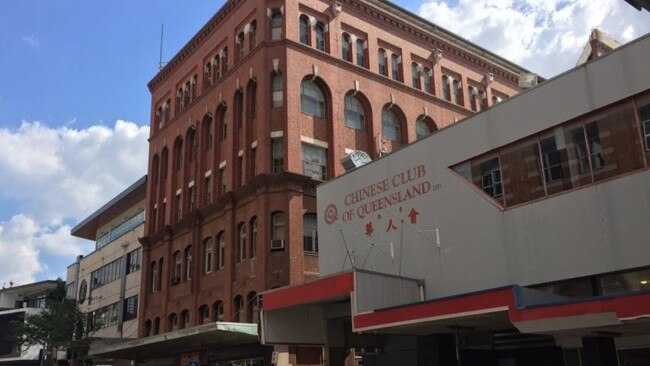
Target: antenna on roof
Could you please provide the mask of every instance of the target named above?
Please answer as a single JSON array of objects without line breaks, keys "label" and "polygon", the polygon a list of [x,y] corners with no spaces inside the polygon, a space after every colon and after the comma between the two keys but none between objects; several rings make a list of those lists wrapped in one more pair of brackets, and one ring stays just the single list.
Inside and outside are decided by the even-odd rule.
[{"label": "antenna on roof", "polygon": [[159,55],[159,59],[158,70],[160,70],[163,68],[164,64],[166,63],[162,61],[163,44],[164,28],[164,24],[161,24],[160,46]]}]

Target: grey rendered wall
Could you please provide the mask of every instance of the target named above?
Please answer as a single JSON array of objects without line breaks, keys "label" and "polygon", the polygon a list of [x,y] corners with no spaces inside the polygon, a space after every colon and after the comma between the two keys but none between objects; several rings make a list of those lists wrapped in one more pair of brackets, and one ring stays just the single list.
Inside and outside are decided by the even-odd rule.
[{"label": "grey rendered wall", "polygon": [[[350,261],[345,261],[346,256],[354,258],[357,267],[426,280],[426,298],[451,295],[514,284],[525,285],[623,269],[650,264],[650,247],[647,243],[647,223],[650,210],[650,173],[645,171],[553,197],[503,212],[447,167],[646,90],[650,89],[650,74],[647,70],[647,61],[650,57],[650,37],[646,36],[600,59],[573,70],[489,110],[438,132],[432,136],[319,187],[318,196],[320,251],[319,259],[321,275],[334,273],[350,267]],[[349,193],[418,165],[424,165],[427,174],[409,184],[427,183],[438,188],[418,197],[361,218],[356,215],[343,223],[342,214],[346,209],[356,210],[358,205],[345,206],[344,197]],[[325,208],[331,205],[336,206],[338,222],[327,224]],[[409,227],[407,213],[412,209],[418,210],[417,223]],[[392,248],[395,254],[392,258],[384,252],[374,249],[378,247]],[[398,230],[387,231],[389,218],[394,218]],[[369,221],[373,224],[372,236],[365,235]],[[405,189],[392,187],[388,193]],[[434,233],[439,228],[439,242]]]}]

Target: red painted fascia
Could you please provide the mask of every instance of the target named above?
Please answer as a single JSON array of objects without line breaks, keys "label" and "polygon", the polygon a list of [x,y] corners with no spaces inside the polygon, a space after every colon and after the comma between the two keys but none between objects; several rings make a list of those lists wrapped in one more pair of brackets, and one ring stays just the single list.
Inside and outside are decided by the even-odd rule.
[{"label": "red painted fascia", "polygon": [[354,289],[354,276],[353,272],[348,272],[316,280],[312,282],[290,287],[275,290],[263,294],[262,310],[269,311],[310,303],[321,301],[345,295],[349,295]]}]

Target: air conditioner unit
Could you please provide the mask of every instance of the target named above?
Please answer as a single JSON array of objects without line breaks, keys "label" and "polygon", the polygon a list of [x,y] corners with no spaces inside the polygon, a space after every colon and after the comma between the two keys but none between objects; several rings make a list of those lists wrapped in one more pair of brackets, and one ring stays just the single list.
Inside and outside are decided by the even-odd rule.
[{"label": "air conditioner unit", "polygon": [[271,248],[272,250],[277,249],[284,249],[284,239],[273,239],[271,243]]}]

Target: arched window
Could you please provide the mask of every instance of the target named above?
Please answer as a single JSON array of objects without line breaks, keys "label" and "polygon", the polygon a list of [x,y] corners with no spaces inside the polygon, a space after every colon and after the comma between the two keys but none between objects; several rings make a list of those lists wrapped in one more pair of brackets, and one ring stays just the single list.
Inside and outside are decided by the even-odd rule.
[{"label": "arched window", "polygon": [[300,38],[300,42],[307,45],[310,45],[310,23],[309,18],[305,15],[301,15],[299,19]]},{"label": "arched window", "polygon": [[167,330],[170,331],[174,331],[178,329],[178,319],[176,314],[175,313],[171,313],[168,317],[168,325]]},{"label": "arched window", "polygon": [[238,263],[243,261],[246,257],[246,241],[247,231],[246,224],[243,222],[239,224],[238,228],[237,257],[237,261]]},{"label": "arched window", "polygon": [[257,24],[255,20],[250,23],[249,32],[249,51],[253,49],[257,46],[257,35],[256,33],[257,29]]},{"label": "arched window", "polygon": [[255,258],[257,254],[257,244],[258,236],[257,219],[258,218],[255,217],[251,218],[249,223],[250,231],[250,240],[249,238],[250,246],[250,256],[251,258]]},{"label": "arched window", "polygon": [[245,321],[244,318],[244,304],[242,295],[238,295],[234,298],[233,303],[233,322],[241,322]]},{"label": "arched window", "polygon": [[208,306],[204,304],[198,308],[197,318],[198,324],[206,324],[210,322],[210,310]]},{"label": "arched window", "polygon": [[158,317],[156,318],[155,319],[153,325],[152,335],[158,335],[160,332],[160,318]]},{"label": "arched window", "polygon": [[212,271],[213,255],[213,243],[212,238],[206,238],[203,244],[204,250],[204,273],[209,273]]},{"label": "arched window", "polygon": [[187,310],[183,310],[180,314],[180,320],[179,329],[183,329],[188,327],[189,325],[190,327],[190,312]]},{"label": "arched window", "polygon": [[396,54],[392,54],[391,57],[391,73],[392,79],[397,81],[401,81],[400,76],[400,68],[401,64],[400,60],[400,56]]},{"label": "arched window", "polygon": [[212,309],[212,320],[215,321],[224,321],[224,311],[223,302],[221,301],[217,301],[213,304]]},{"label": "arched window", "polygon": [[221,269],[225,267],[225,234],[222,230],[217,236],[217,244],[218,246],[217,251],[218,249],[217,256],[218,254],[217,262],[218,266],[216,268]]},{"label": "arched window", "polygon": [[351,41],[350,37],[347,33],[343,33],[342,38],[342,59],[349,62],[352,62],[352,58]]},{"label": "arched window", "polygon": [[162,288],[163,268],[163,262],[164,264],[163,258],[160,258],[158,262],[158,274],[157,285],[156,287],[158,291]]},{"label": "arched window", "polygon": [[152,324],[151,320],[147,320],[145,323],[144,334],[145,332],[145,337],[147,337],[151,335],[152,328]]},{"label": "arched window", "polygon": [[150,264],[149,281],[149,286],[150,292],[154,292],[158,291],[157,283],[158,277],[158,267],[156,261],[154,261]]},{"label": "arched window", "polygon": [[318,253],[318,247],[317,224],[317,218],[316,214],[310,213],[303,215],[303,247],[305,252],[310,253]]},{"label": "arched window", "polygon": [[401,141],[400,121],[397,115],[393,110],[385,108],[382,112],[382,131],[383,137],[389,140],[396,141]]},{"label": "arched window", "polygon": [[235,41],[236,45],[235,45],[237,52],[237,61],[239,61],[244,58],[245,52],[245,47],[244,45],[245,37],[243,32],[240,32],[237,36]]},{"label": "arched window", "polygon": [[387,59],[385,50],[380,48],[378,51],[378,73],[384,76],[388,76]]},{"label": "arched window", "polygon": [[432,70],[426,67],[423,70],[424,87],[424,91],[428,93],[433,94],[432,83],[431,85],[432,77]]},{"label": "arched window", "polygon": [[227,114],[226,112],[227,108],[225,104],[221,104],[218,108],[217,114],[218,118],[219,128],[219,140],[222,141],[226,139],[227,137]]},{"label": "arched window", "polygon": [[250,292],[247,296],[247,301],[246,301],[248,308],[247,316],[247,320],[256,325],[259,321],[259,303],[257,294],[254,292]]},{"label": "arched window", "polygon": [[431,133],[431,131],[428,125],[422,120],[418,120],[416,123],[416,139],[419,140],[425,137]]},{"label": "arched window", "polygon": [[276,40],[280,40],[282,37],[283,19],[283,15],[281,9],[273,9],[271,15],[271,33],[270,31],[272,41]]},{"label": "arched window", "polygon": [[325,34],[325,27],[323,23],[319,22],[317,22],[315,28],[316,48],[321,51],[326,51]]},{"label": "arched window", "polygon": [[318,85],[309,79],[304,79],[301,84],[301,112],[318,117],[324,117],[325,113],[325,99],[322,91]]},{"label": "arched window", "polygon": [[411,68],[412,82],[412,86],[417,89],[421,89],[420,77],[419,72],[419,65],[416,63],[412,63]]},{"label": "arched window", "polygon": [[356,63],[357,65],[362,67],[366,67],[365,58],[365,41],[361,40],[362,39],[357,39],[356,42]]},{"label": "arched window", "polygon": [[284,249],[285,233],[285,220],[283,212],[274,212],[271,216],[271,240],[272,238],[271,247],[272,250],[277,249]]},{"label": "arched window", "polygon": [[197,146],[196,135],[196,129],[192,127],[193,128],[190,128],[187,134],[187,143],[188,159],[189,163],[193,163],[196,159],[196,152],[198,145]]},{"label": "arched window", "polygon": [[185,250],[185,280],[191,280],[192,278],[193,267],[192,256],[192,247],[190,244]]},{"label": "arched window", "polygon": [[345,109],[344,113],[345,115],[345,122],[346,126],[355,129],[360,130],[364,130],[365,120],[365,114],[364,109],[361,103],[357,98],[350,94],[347,94],[344,101]]},{"label": "arched window", "polygon": [[173,256],[173,261],[174,259],[173,266],[174,264],[173,271],[173,275],[171,280],[171,284],[174,285],[180,283],[182,271],[182,254],[180,251],[176,251]]},{"label": "arched window", "polygon": [[273,108],[278,108],[283,106],[283,82],[282,77],[279,73],[275,73],[272,78],[272,104]]}]

